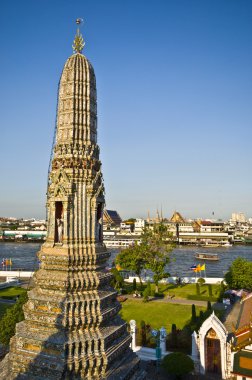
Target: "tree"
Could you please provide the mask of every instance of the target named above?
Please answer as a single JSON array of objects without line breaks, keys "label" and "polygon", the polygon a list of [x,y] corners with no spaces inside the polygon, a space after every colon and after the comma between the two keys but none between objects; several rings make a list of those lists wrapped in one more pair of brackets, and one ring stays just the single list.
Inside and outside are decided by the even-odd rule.
[{"label": "tree", "polygon": [[200,295],[200,286],[198,282],[196,284],[196,294],[199,295]]},{"label": "tree", "polygon": [[112,281],[112,286],[116,289],[121,289],[123,287],[124,281],[123,277],[122,276],[119,271],[115,268],[113,268],[112,267],[111,272],[114,276],[113,280]]},{"label": "tree", "polygon": [[141,272],[144,269],[150,269],[153,273],[153,279],[156,286],[156,292],[158,292],[158,284],[161,279],[167,277],[169,274],[165,270],[166,265],[169,263],[169,254],[173,247],[171,240],[171,234],[167,231],[167,227],[162,224],[155,225],[153,230],[145,228],[141,236],[141,242],[121,251],[116,258],[116,263],[120,265],[124,269],[134,271],[139,278],[142,287]]},{"label": "tree", "polygon": [[133,282],[133,286],[132,287],[135,292],[137,288],[137,286],[136,280],[134,277]]},{"label": "tree", "polygon": [[207,311],[211,312],[212,310],[211,302],[208,300],[207,303]]},{"label": "tree", "polygon": [[251,291],[252,289],[252,262],[248,261],[244,258],[238,257],[238,258],[234,260],[228,271],[225,276],[225,280],[228,285],[229,289],[243,289],[243,288],[247,289]]},{"label": "tree", "polygon": [[181,352],[175,352],[165,356],[162,361],[162,366],[168,374],[176,375],[176,379],[181,379],[183,375],[184,375],[188,374],[194,370],[194,363],[192,359],[188,356],[185,354]]},{"label": "tree", "polygon": [[142,346],[145,346],[146,344],[147,339],[146,338],[146,325],[145,321],[141,320],[140,324],[141,330],[140,329],[141,333],[141,342]]},{"label": "tree", "polygon": [[139,278],[139,280],[142,287],[141,271],[145,268],[146,264],[145,252],[144,251],[142,246],[137,244],[133,246],[131,246],[123,250],[117,255],[116,259],[116,263],[120,265],[123,269],[134,271],[134,272]]},{"label": "tree", "polygon": [[143,293],[143,298],[144,296],[143,300],[144,302],[148,302],[149,297],[151,294],[151,285],[149,280],[147,284],[147,285]]},{"label": "tree", "polygon": [[170,262],[169,254],[173,248],[173,245],[171,241],[172,237],[168,231],[166,226],[162,223],[153,226],[155,227],[153,229],[145,228],[141,236],[141,245],[143,249],[145,256],[146,268],[151,270],[153,273],[153,280],[156,287],[155,292],[158,293],[158,285],[160,280],[169,276],[169,274],[165,270],[166,265]]},{"label": "tree", "polygon": [[192,304],[192,315],[191,319],[192,323],[195,323],[197,319],[196,313],[196,309],[195,304]]},{"label": "tree", "polygon": [[23,305],[27,300],[27,294],[25,293],[21,295],[20,295],[18,300],[15,305],[9,308],[4,315],[0,321],[0,342],[4,345],[8,346],[11,337],[14,336],[15,332],[15,328],[16,324],[24,319],[23,306]]},{"label": "tree", "polygon": [[177,346],[177,331],[176,324],[172,324],[171,333],[171,346],[172,348],[176,348]]}]

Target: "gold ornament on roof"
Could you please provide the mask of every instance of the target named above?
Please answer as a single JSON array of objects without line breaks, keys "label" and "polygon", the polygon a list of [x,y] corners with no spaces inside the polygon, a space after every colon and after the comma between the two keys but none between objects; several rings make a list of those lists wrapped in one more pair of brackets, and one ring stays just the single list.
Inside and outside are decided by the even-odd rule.
[{"label": "gold ornament on roof", "polygon": [[82,51],[84,47],[85,43],[81,33],[80,32],[79,24],[80,26],[83,22],[83,19],[79,18],[76,21],[77,26],[78,24],[77,30],[74,41],[72,46],[74,53],[82,53]]}]

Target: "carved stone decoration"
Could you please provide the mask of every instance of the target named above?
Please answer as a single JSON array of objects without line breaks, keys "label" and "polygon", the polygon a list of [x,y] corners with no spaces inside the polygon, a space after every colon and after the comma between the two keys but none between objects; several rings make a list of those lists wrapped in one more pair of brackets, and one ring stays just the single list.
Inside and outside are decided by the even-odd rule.
[{"label": "carved stone decoration", "polygon": [[34,276],[35,286],[28,294],[29,298],[24,307],[25,320],[16,325],[16,335],[11,339],[8,359],[8,374],[4,377],[9,380],[20,379],[38,380],[73,379],[85,379],[92,380],[101,379],[142,380],[146,375],[139,368],[139,360],[129,347],[131,342],[131,337],[127,330],[127,325],[118,314],[121,307],[116,298],[117,294],[110,285],[113,276],[105,270],[106,261],[110,254],[103,243],[101,222],[104,205],[104,188],[96,132],[97,121],[96,108],[96,82],[92,64],[79,52],[74,54],[66,61],[61,77],[58,96],[56,143],[54,149],[54,158],[49,176],[50,182],[47,197],[48,232],[46,241],[42,246],[38,256],[41,263],[40,268]]}]

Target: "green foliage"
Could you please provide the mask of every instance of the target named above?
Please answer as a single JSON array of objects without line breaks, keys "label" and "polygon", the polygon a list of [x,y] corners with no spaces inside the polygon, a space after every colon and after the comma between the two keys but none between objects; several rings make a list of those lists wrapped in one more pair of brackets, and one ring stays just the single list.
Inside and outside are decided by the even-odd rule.
[{"label": "green foliage", "polygon": [[158,294],[158,284],[161,279],[169,276],[169,274],[165,272],[165,267],[170,261],[169,254],[173,247],[171,243],[172,236],[168,231],[166,226],[161,223],[154,226],[153,230],[149,229],[145,229],[141,237],[142,244],[147,258],[146,263],[146,268],[151,270],[153,273],[153,279],[156,286],[156,291]]},{"label": "green foliage", "polygon": [[195,323],[196,321],[196,308],[194,304],[192,304],[192,315],[191,319],[192,323]]},{"label": "green foliage", "polygon": [[15,328],[16,324],[24,319],[23,308],[22,310],[23,305],[27,300],[27,295],[26,293],[21,295],[15,305],[7,309],[6,313],[4,315],[0,321],[0,342],[5,345],[7,346],[9,343],[10,339],[15,333]]},{"label": "green foliage", "polygon": [[136,279],[134,277],[132,287],[135,292],[137,288],[137,286]]},{"label": "green foliage", "polygon": [[5,313],[6,313],[7,309],[11,308],[13,306],[10,304],[0,303],[0,319],[2,318]]},{"label": "green foliage", "polygon": [[146,344],[146,326],[145,321],[142,320],[140,323],[140,327],[141,331],[140,329],[141,337],[141,342],[142,346],[145,346]]},{"label": "green foliage", "polygon": [[251,292],[252,288],[252,262],[248,261],[244,258],[238,257],[238,258],[234,260],[228,271],[225,276],[225,280],[228,285],[229,289],[240,289],[244,288],[250,290]]},{"label": "green foliage", "polygon": [[117,255],[116,260],[116,264],[120,265],[123,269],[128,270],[134,271],[139,278],[140,282],[141,286],[142,285],[141,274],[142,270],[146,267],[146,260],[145,253],[142,246],[137,244],[133,246],[131,246],[123,250]]},{"label": "green foliage", "polygon": [[165,272],[165,266],[170,262],[169,254],[173,247],[171,240],[172,236],[168,231],[166,226],[162,224],[155,225],[153,229],[146,228],[141,235],[141,242],[122,251],[116,256],[116,263],[120,265],[124,269],[134,271],[139,278],[142,285],[141,276],[141,271],[144,269],[150,269],[153,273],[153,279],[156,286],[156,292],[158,292],[158,284],[161,279],[169,276],[169,274]]},{"label": "green foliage", "polygon": [[208,311],[212,311],[212,308],[211,303],[208,299],[207,304],[207,309]]},{"label": "green foliage", "polygon": [[148,302],[148,300],[151,295],[151,285],[149,281],[148,281],[147,285],[143,293],[143,302]]},{"label": "green foliage", "polygon": [[118,290],[122,288],[124,284],[124,280],[120,273],[116,268],[112,268],[111,271],[111,272],[113,275],[114,276],[111,284],[114,288]]},{"label": "green foliage", "polygon": [[201,287],[203,284],[205,284],[205,279],[201,277],[200,277],[197,282]]},{"label": "green foliage", "polygon": [[212,295],[212,285],[210,284],[208,284],[208,291],[209,297],[212,297],[213,293]]},{"label": "green foliage", "polygon": [[199,283],[196,283],[196,295],[198,295],[199,297],[200,293],[200,287]]},{"label": "green foliage", "polygon": [[171,346],[172,348],[176,348],[177,346],[177,331],[176,324],[172,324],[171,335]]},{"label": "green foliage", "polygon": [[199,319],[202,323],[206,318],[204,318],[204,312],[201,310],[199,314]]},{"label": "green foliage", "polygon": [[168,374],[176,375],[176,379],[181,379],[183,375],[184,375],[188,374],[194,370],[194,363],[192,359],[188,356],[185,354],[181,352],[174,352],[164,357],[162,361],[162,366]]}]

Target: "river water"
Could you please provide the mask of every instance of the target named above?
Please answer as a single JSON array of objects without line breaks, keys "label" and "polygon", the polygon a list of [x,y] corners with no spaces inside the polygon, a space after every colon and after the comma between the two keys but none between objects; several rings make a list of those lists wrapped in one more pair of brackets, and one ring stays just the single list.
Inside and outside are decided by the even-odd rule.
[{"label": "river water", "polygon": [[[229,268],[234,259],[238,257],[242,257],[252,262],[252,246],[235,245],[231,247],[205,248],[190,246],[183,246],[175,248],[170,255],[171,261],[167,268],[171,276],[176,276],[183,277],[192,276],[193,272],[189,269],[192,265],[200,263],[203,265],[204,261],[195,259],[195,253],[215,253],[219,255],[220,260],[215,262],[205,261],[206,265],[206,277],[222,277]],[[38,268],[39,264],[36,254],[39,251],[41,244],[37,243],[23,243],[1,242],[0,245],[0,265],[3,258],[11,259],[13,264],[11,269],[15,270],[20,269],[30,271]],[[118,250],[113,249],[111,252],[111,258],[108,260],[110,265],[118,252]],[[3,269],[1,264],[0,269]]]}]

